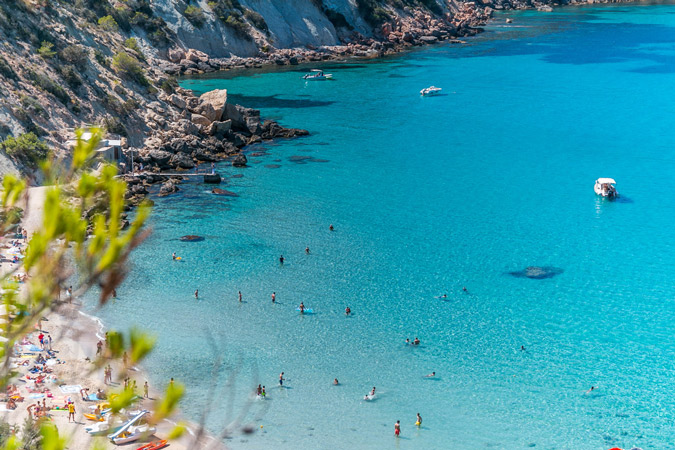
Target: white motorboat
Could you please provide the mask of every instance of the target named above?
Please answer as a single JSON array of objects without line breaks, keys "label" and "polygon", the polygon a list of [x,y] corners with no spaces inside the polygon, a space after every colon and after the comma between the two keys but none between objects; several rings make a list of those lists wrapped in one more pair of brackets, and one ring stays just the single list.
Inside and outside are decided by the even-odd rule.
[{"label": "white motorboat", "polygon": [[441,92],[442,88],[437,87],[433,86],[430,86],[430,87],[422,89],[419,93],[423,96],[428,96],[435,95]]},{"label": "white motorboat", "polygon": [[613,178],[600,178],[596,180],[594,188],[595,193],[604,197],[613,198],[618,197],[618,193],[615,186],[616,182]]},{"label": "white motorboat", "polygon": [[332,74],[327,74],[322,71],[323,70],[316,69],[312,69],[310,73],[304,75],[302,79],[309,80],[325,80],[330,79],[332,78]]}]

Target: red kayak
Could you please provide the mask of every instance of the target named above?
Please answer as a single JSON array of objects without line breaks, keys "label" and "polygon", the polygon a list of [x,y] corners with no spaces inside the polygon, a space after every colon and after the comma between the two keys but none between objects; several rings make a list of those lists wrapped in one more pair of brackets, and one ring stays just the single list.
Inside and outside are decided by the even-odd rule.
[{"label": "red kayak", "polygon": [[139,450],[157,450],[167,446],[167,440],[159,440],[147,444],[136,449]]}]

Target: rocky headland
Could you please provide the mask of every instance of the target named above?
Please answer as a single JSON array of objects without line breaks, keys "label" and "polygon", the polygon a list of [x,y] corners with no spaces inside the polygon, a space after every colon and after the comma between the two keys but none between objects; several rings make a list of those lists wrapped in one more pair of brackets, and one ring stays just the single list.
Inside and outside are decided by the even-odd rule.
[{"label": "rocky headland", "polygon": [[349,58],[377,58],[413,47],[448,41],[462,44],[462,38],[478,33],[495,10],[548,7],[590,1],[484,0],[473,2],[430,0],[286,0],[220,0],[190,4],[177,0],[75,0],[62,3],[50,0],[0,0],[0,138],[23,139],[0,143],[0,173],[21,172],[40,178],[36,162],[42,141],[59,157],[68,158],[74,128],[99,125],[118,138],[124,154],[120,166],[129,173],[132,162],[143,165],[144,175],[129,177],[129,197],[135,201],[148,193],[147,184],[161,183],[161,196],[177,191],[178,180],[159,175],[163,171],[192,171],[198,164],[228,159],[235,165],[246,165],[246,158],[241,151],[247,145],[265,140],[306,135],[308,131],[284,128],[274,121],[262,119],[258,110],[229,103],[224,89],[198,96],[177,86],[178,77],[239,68],[291,65]]}]

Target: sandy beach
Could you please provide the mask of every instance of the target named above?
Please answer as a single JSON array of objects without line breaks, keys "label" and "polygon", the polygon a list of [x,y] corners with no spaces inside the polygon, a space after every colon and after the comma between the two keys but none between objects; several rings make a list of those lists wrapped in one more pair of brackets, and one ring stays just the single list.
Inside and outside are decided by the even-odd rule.
[{"label": "sandy beach", "polygon": [[[55,354],[46,367],[51,370],[42,388],[37,389],[32,381],[26,379],[26,375],[36,377],[27,371],[35,365],[37,357],[47,353],[35,351],[21,357],[17,377],[11,382],[18,387],[18,394],[25,399],[17,403],[16,409],[10,411],[3,405],[0,411],[10,425],[21,427],[29,416],[29,406],[44,402],[49,409],[48,416],[58,428],[61,435],[68,438],[67,449],[91,449],[96,439],[98,448],[117,448],[105,437],[94,437],[87,433],[84,428],[95,423],[84,418],[83,414],[92,413],[97,402],[83,400],[78,392],[64,392],[60,387],[79,386],[94,394],[99,389],[118,388],[123,381],[120,377],[122,364],[116,361],[110,362],[113,370],[111,385],[104,384],[104,371],[93,363],[97,352],[97,343],[104,335],[103,325],[99,320],[80,311],[81,305],[76,298],[70,303],[61,304],[47,315],[41,323],[41,330],[37,328],[26,337],[32,346],[40,347],[38,336],[43,333],[46,341],[51,336],[51,347]],[[24,208],[24,217],[22,224],[29,237],[42,226],[43,204],[47,187],[34,187],[29,189]],[[169,442],[170,448],[185,449],[198,447],[193,436],[196,425],[189,425],[189,431],[180,438]],[[165,420],[158,424],[156,433],[144,442],[166,438],[175,424],[181,418],[172,416],[172,420]],[[128,374],[131,380],[135,381],[141,396],[146,378],[144,371],[133,368]],[[136,409],[151,409],[156,392],[151,386],[149,392],[150,398],[141,400],[136,405]],[[223,444],[209,437],[204,437],[200,443],[202,448],[225,448]],[[76,422],[69,422],[67,409],[53,409],[64,406],[70,400],[74,401]],[[143,445],[142,440],[124,445],[124,448],[137,448]],[[66,298],[64,292],[61,299]]]}]

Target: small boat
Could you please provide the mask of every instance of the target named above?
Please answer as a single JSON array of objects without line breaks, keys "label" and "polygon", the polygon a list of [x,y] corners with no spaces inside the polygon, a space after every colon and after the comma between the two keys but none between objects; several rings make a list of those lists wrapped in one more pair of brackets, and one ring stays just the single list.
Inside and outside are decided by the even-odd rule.
[{"label": "small boat", "polygon": [[144,436],[151,436],[156,432],[156,428],[152,427],[147,424],[143,425],[133,426],[121,433],[115,437],[109,438],[115,445],[119,445],[135,441],[139,439]]},{"label": "small boat", "polygon": [[419,93],[423,96],[428,96],[435,95],[441,92],[442,88],[437,87],[433,86],[430,86],[430,87],[422,89]]},{"label": "small boat", "polygon": [[616,181],[611,178],[600,178],[596,180],[594,188],[595,193],[604,197],[615,198],[619,195],[615,187]]},{"label": "small boat", "polygon": [[310,73],[304,75],[302,79],[309,80],[323,80],[330,79],[332,78],[332,74],[325,74],[322,70],[316,69],[312,69]]},{"label": "small boat", "polygon": [[147,444],[140,447],[135,450],[158,450],[166,446],[168,441],[166,440],[159,440]]}]

